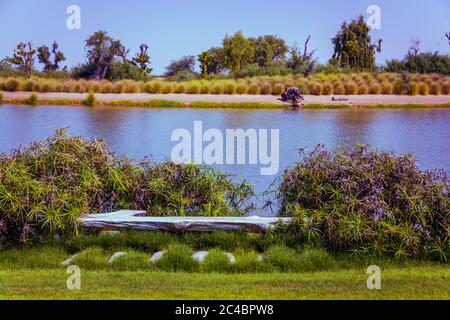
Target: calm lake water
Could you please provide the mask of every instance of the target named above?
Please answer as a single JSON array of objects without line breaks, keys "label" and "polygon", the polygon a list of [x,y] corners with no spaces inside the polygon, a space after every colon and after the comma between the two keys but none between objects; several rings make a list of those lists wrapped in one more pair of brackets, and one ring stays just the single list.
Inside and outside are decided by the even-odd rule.
[{"label": "calm lake water", "polygon": [[[171,135],[174,129],[183,128],[193,132],[194,121],[199,120],[203,121],[203,131],[213,127],[220,130],[225,134],[225,129],[280,129],[280,146],[279,173],[299,160],[298,149],[304,147],[312,148],[318,143],[322,143],[328,148],[339,146],[367,143],[374,147],[404,153],[414,153],[422,169],[438,168],[450,170],[450,109],[396,109],[362,110],[311,110],[291,111],[287,110],[173,109],[117,108],[103,108],[42,106],[36,107],[4,105],[0,107],[0,152],[7,152],[21,144],[47,137],[57,128],[69,127],[70,133],[90,138],[104,138],[115,153],[139,159],[150,154],[157,162],[170,158],[172,148],[177,143],[171,141]],[[277,176],[260,176],[260,165],[220,165],[219,169],[233,174],[236,180],[242,178],[254,184],[256,191],[260,194],[270,186]]]}]

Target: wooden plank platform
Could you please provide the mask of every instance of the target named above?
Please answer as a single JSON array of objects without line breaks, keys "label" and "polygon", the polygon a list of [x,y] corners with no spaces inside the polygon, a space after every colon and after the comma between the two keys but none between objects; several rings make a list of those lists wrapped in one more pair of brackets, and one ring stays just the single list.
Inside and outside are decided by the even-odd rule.
[{"label": "wooden plank platform", "polygon": [[85,215],[79,218],[80,223],[82,228],[109,229],[124,229],[147,230],[163,230],[179,232],[186,231],[201,231],[208,232],[220,230],[229,231],[263,232],[272,229],[279,223],[288,224],[292,218],[262,217],[257,216],[239,217],[158,217],[145,216],[146,211],[125,210],[121,210],[111,213],[93,214]]}]

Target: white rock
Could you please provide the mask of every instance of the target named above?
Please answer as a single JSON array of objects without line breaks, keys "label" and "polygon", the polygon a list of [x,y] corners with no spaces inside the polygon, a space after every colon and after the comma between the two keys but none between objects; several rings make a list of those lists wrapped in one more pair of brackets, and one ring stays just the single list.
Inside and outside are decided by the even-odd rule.
[{"label": "white rock", "polygon": [[228,257],[230,263],[233,264],[235,263],[235,258],[233,254],[228,252],[224,254]]},{"label": "white rock", "polygon": [[125,256],[128,253],[124,252],[117,252],[113,254],[108,261],[108,263],[112,263],[118,258]]},{"label": "white rock", "polygon": [[256,261],[259,262],[263,262],[264,258],[265,257],[261,254],[257,256]]},{"label": "white rock", "polygon": [[70,266],[73,260],[78,254],[74,254],[76,255],[73,255],[66,260],[61,263],[61,265],[66,266]]},{"label": "white rock", "polygon": [[164,255],[165,251],[159,251],[155,253],[151,256],[150,260],[153,264],[154,263],[157,261]]},{"label": "white rock", "polygon": [[192,256],[193,259],[201,263],[204,262],[205,259],[208,254],[208,251],[201,251],[194,253]]}]

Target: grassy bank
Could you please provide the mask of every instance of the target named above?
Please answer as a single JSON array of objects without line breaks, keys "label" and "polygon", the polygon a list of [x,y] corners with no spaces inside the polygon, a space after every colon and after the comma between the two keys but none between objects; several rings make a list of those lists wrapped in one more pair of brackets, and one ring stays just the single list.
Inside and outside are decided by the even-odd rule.
[{"label": "grassy bank", "polygon": [[[201,101],[186,102],[174,100],[157,99],[141,100],[101,100],[96,98],[95,95],[82,99],[43,98],[34,93],[22,98],[5,98],[0,92],[0,104],[33,105],[75,106],[108,107],[131,107],[154,108],[184,108],[205,109],[209,108],[216,109],[222,109],[226,108],[233,109],[293,109],[287,104],[259,102],[223,102]],[[450,103],[436,104],[363,104],[363,105],[344,103],[340,104],[314,103],[308,103],[298,109],[347,109],[352,108],[365,109],[369,108],[373,109],[406,108],[450,108]]]},{"label": "grassy bank", "polygon": [[[149,253],[136,253],[125,262],[109,264],[105,262],[112,251],[102,256],[97,249],[90,248],[90,261],[85,256],[75,262],[81,268],[81,290],[67,290],[66,283],[69,275],[60,263],[70,254],[63,248],[47,246],[6,250],[0,251],[0,299],[234,299],[448,299],[450,295],[450,269],[448,265],[421,261],[399,261],[380,259],[357,260],[350,258],[338,258],[334,267],[305,270],[287,270],[273,269],[263,273],[250,270],[243,272],[234,272],[219,270],[165,271],[152,266],[148,261]],[[381,267],[382,290],[368,290],[366,286],[367,277],[366,270],[368,266],[374,264]],[[138,257],[145,258],[146,267],[138,263]],[[218,264],[208,264],[219,268]]]},{"label": "grassy bank", "polygon": [[294,86],[299,88],[303,94],[322,95],[390,94],[405,95],[431,95],[450,94],[450,77],[436,74],[415,74],[381,73],[326,74],[319,73],[306,77],[300,75],[252,77],[238,80],[230,79],[195,80],[175,82],[161,80],[141,81],[124,80],[112,82],[105,80],[101,81],[66,79],[51,79],[34,77],[30,78],[0,78],[0,91],[59,92],[73,92],[82,93],[91,91],[95,93],[147,93],[162,94],[175,93],[198,94],[248,94],[279,95],[288,87]]}]

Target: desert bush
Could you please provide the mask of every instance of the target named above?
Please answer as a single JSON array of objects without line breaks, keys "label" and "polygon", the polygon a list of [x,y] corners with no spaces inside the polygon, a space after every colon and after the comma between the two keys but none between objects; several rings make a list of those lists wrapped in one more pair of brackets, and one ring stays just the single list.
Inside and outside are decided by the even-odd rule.
[{"label": "desert bush", "polygon": [[247,93],[252,95],[256,95],[260,94],[260,88],[258,84],[254,83],[253,83],[248,87],[248,91]]},{"label": "desert bush", "polygon": [[284,172],[276,198],[280,205],[280,216],[294,216],[294,222],[291,231],[304,236],[309,241],[323,240],[329,249],[339,251],[350,251],[355,254],[384,255],[399,257],[431,257],[445,260],[449,253],[449,243],[450,181],[445,171],[420,171],[412,155],[398,155],[388,152],[372,151],[365,146],[327,151],[319,146],[314,151],[304,154],[303,161]]},{"label": "desert bush", "polygon": [[148,93],[158,94],[163,92],[163,83],[159,81],[156,81],[151,83],[151,91]]},{"label": "desert bush", "polygon": [[442,83],[442,93],[446,95],[450,95],[450,80],[447,80]]},{"label": "desert bush", "polygon": [[166,94],[173,93],[174,89],[174,87],[172,83],[164,83],[162,86],[162,88],[161,93]]},{"label": "desert bush", "polygon": [[227,82],[226,84],[225,82],[224,89],[224,93],[226,94],[230,94],[232,95],[236,93],[236,86],[234,82]]},{"label": "desert bush", "polygon": [[202,84],[200,88],[200,93],[203,94],[209,94],[211,90],[210,85],[203,83]]},{"label": "desert bush", "polygon": [[186,91],[186,86],[182,83],[180,83],[176,85],[175,89],[175,93],[180,94],[185,93]]},{"label": "desert bush", "polygon": [[362,84],[358,85],[358,94],[363,95],[365,95],[369,93],[369,87],[365,84]]},{"label": "desert bush", "polygon": [[188,85],[186,91],[187,94],[199,94],[200,92],[200,88],[196,83],[192,83]]},{"label": "desert bush", "polygon": [[281,83],[275,83],[272,88],[272,95],[280,95],[284,92],[285,88],[285,86]]},{"label": "desert bush", "polygon": [[210,91],[211,94],[223,94],[225,90],[224,85],[221,83],[217,83],[213,85]]},{"label": "desert bush", "polygon": [[381,94],[382,90],[382,89],[381,85],[377,82],[372,82],[369,87],[369,93],[372,94]]},{"label": "desert bush", "polygon": [[272,94],[272,87],[270,83],[266,82],[261,85],[261,94],[265,95],[269,95]]},{"label": "desert bush", "polygon": [[309,89],[310,94],[315,95],[322,95],[323,87],[320,83],[316,82],[310,84]]},{"label": "desert bush", "polygon": [[358,93],[358,88],[357,84],[353,81],[347,81],[344,86],[345,88],[345,94],[348,95],[354,95]]},{"label": "desert bush", "polygon": [[435,95],[440,95],[442,93],[441,84],[437,81],[433,81],[430,85],[430,94]]},{"label": "desert bush", "polygon": [[395,80],[393,84],[393,93],[397,95],[403,95],[405,92],[405,86],[403,81],[401,80]]},{"label": "desert bush", "polygon": [[120,81],[115,83],[114,82],[114,86],[113,89],[114,93],[118,93],[118,94],[126,92],[125,91],[125,86],[124,82]]},{"label": "desert bush", "polygon": [[392,94],[394,90],[393,86],[390,82],[386,81],[382,81],[384,82],[381,82],[381,93],[384,94],[390,95]]},{"label": "desert bush", "polygon": [[323,94],[326,95],[333,95],[334,91],[334,88],[332,84],[328,82],[323,85]]},{"label": "desert bush", "polygon": [[33,91],[33,89],[34,81],[30,80],[28,80],[24,82],[22,86],[22,91]]},{"label": "desert bush", "polygon": [[96,105],[97,101],[97,99],[94,93],[93,92],[89,92],[85,99],[83,100],[83,104],[87,105],[85,106],[89,106],[94,107]]},{"label": "desert bush", "polygon": [[419,83],[415,82],[410,82],[409,85],[408,91],[410,95],[414,95],[412,96],[418,95],[420,94],[419,85]]},{"label": "desert bush", "polygon": [[419,94],[422,95],[429,95],[430,91],[430,87],[429,86],[426,82],[420,82],[418,85]]},{"label": "desert bush", "polygon": [[248,86],[244,83],[239,83],[237,86],[236,90],[238,94],[247,94],[248,92]]},{"label": "desert bush", "polygon": [[110,93],[114,92],[119,93],[121,92],[116,92],[116,90],[120,89],[115,86],[113,87],[114,86],[110,83],[108,82],[103,84],[102,84],[100,88],[100,92],[103,93]]},{"label": "desert bush", "polygon": [[20,84],[19,80],[18,80],[14,78],[7,79],[4,85],[4,89],[5,91],[14,92],[19,90],[20,88]]},{"label": "desert bush", "polygon": [[128,93],[138,93],[139,91],[139,85],[134,81],[133,81],[130,80],[125,82],[125,92]]},{"label": "desert bush", "polygon": [[334,85],[334,94],[339,95],[341,95],[345,94],[345,89],[344,85],[340,84],[342,83],[338,83]]}]

